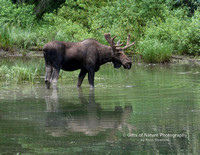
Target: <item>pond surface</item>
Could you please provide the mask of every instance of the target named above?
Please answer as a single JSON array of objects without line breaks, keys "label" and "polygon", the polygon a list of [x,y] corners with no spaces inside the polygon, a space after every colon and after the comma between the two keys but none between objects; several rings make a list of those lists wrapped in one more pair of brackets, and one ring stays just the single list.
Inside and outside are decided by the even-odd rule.
[{"label": "pond surface", "polygon": [[67,80],[59,80],[58,90],[46,90],[44,84],[5,86],[0,89],[0,154],[200,154],[200,67],[193,65],[179,65],[175,64],[166,66],[154,65],[133,65],[132,70],[115,69],[109,64],[105,64],[96,75],[95,80],[95,91],[90,90],[87,79],[85,79],[81,90],[76,89],[76,78],[69,77]]}]

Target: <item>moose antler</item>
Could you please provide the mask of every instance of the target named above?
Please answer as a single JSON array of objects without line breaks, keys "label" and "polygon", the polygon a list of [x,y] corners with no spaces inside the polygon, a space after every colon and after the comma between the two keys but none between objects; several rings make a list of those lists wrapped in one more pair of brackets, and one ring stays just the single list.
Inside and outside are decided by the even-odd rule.
[{"label": "moose antler", "polygon": [[119,50],[124,50],[131,46],[132,46],[136,43],[134,42],[130,44],[130,33],[127,38],[127,42],[125,47],[120,47],[124,44],[122,43],[121,45],[118,41],[117,45],[115,45],[114,40],[116,37],[115,35],[112,39],[110,33],[105,33],[104,36],[105,38],[112,48],[121,51]]},{"label": "moose antler", "polygon": [[124,44],[122,42],[121,45],[119,40],[117,43],[118,44],[114,46],[115,48],[120,47]]},{"label": "moose antler", "polygon": [[[130,47],[131,46],[132,46],[136,43],[134,42],[130,44],[130,33],[127,38],[127,42],[125,47],[120,48],[120,46],[116,47],[117,50],[124,50]],[[121,45],[122,47],[122,44]]]},{"label": "moose antler", "polygon": [[114,48],[115,45],[114,40],[116,37],[115,35],[112,39],[110,33],[105,33],[104,36],[105,38],[112,48]]}]

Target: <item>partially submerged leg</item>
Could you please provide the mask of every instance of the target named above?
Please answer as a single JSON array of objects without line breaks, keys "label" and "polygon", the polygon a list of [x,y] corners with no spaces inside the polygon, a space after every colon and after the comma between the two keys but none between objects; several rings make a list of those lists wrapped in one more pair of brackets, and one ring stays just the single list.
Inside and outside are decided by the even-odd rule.
[{"label": "partially submerged leg", "polygon": [[78,77],[77,88],[80,88],[84,78],[85,78],[86,74],[87,74],[87,70],[81,69],[81,70]]},{"label": "partially submerged leg", "polygon": [[52,74],[52,70],[53,72],[52,67],[53,66],[47,65],[46,66],[46,72],[45,79],[45,83],[47,87],[47,89],[50,89],[50,81]]},{"label": "partially submerged leg", "polygon": [[88,70],[88,82],[89,80],[90,89],[94,89],[94,77],[95,73],[94,68],[93,70],[92,68]]},{"label": "partially submerged leg", "polygon": [[57,68],[53,67],[53,72],[52,73],[51,80],[50,80],[52,84],[53,89],[56,89],[57,87],[57,83],[59,75],[60,69],[61,68]]}]

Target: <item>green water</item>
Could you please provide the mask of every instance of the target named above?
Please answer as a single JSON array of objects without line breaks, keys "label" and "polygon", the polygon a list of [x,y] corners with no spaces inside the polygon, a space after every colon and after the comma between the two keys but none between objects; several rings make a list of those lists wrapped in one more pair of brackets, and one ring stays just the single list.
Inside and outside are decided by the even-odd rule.
[{"label": "green water", "polygon": [[0,90],[0,154],[103,154],[200,154],[200,66],[192,65],[184,65],[176,64],[164,66],[159,65],[133,64],[132,70],[124,70],[123,68],[119,70],[114,69],[111,64],[105,64],[95,76],[95,91],[90,90],[87,79],[85,79],[81,90],[76,89],[76,81],[77,77],[69,77],[65,80],[59,79],[58,90],[46,90],[44,83],[31,85],[25,84],[10,86],[3,86]]}]

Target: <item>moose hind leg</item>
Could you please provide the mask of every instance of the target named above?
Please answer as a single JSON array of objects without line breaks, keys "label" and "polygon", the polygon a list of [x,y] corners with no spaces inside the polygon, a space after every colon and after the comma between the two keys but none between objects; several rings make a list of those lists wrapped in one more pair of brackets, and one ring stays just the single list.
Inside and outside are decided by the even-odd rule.
[{"label": "moose hind leg", "polygon": [[87,71],[88,70],[81,69],[81,70],[78,77],[77,88],[80,88],[84,78],[85,78]]},{"label": "moose hind leg", "polygon": [[61,68],[57,68],[53,67],[53,72],[52,73],[51,80],[50,80],[52,84],[53,89],[56,89],[57,87],[57,83],[59,75],[60,69]]},{"label": "moose hind leg", "polygon": [[52,74],[52,66],[48,65],[46,67],[45,83],[47,87],[47,89],[50,89],[50,81]]}]

